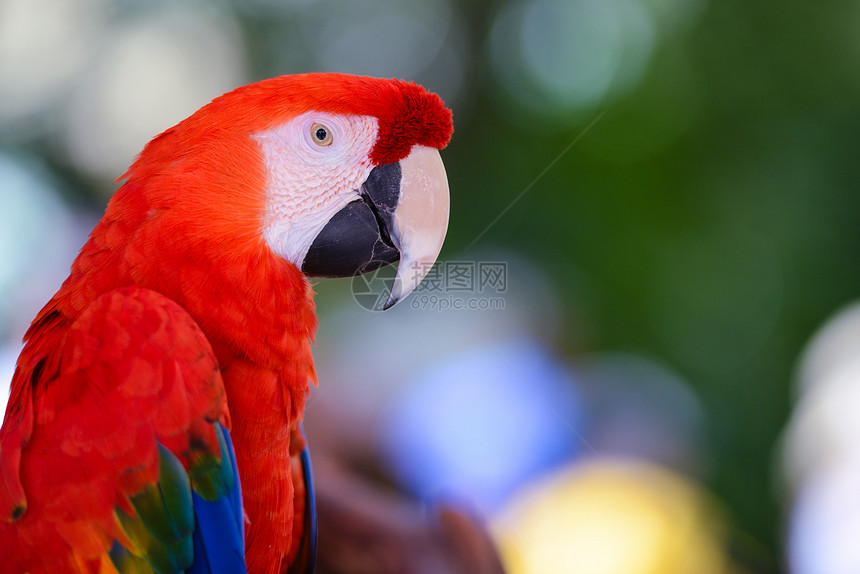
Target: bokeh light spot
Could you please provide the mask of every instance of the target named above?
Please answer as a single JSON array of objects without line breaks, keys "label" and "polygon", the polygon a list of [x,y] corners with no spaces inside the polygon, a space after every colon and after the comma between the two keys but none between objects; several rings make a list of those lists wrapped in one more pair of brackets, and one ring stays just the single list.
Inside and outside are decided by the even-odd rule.
[{"label": "bokeh light spot", "polygon": [[237,27],[231,17],[210,8],[174,5],[163,7],[117,25],[92,73],[71,96],[65,138],[67,153],[74,164],[91,175],[111,181],[122,174],[149,139],[183,119],[215,97],[241,84],[245,75],[242,43]]},{"label": "bokeh light spot", "polygon": [[494,23],[489,40],[490,63],[497,78],[509,96],[532,113],[541,116],[567,114],[593,108],[611,94],[616,96],[627,91],[638,82],[649,61],[655,39],[654,25],[649,14],[638,2],[631,0],[529,0],[523,3],[511,2],[503,6]]},{"label": "bokeh light spot", "polygon": [[0,123],[12,125],[16,130],[23,129],[34,130],[41,121],[30,123],[35,115],[61,100],[94,53],[104,33],[107,4],[104,0],[4,0],[0,5]]}]

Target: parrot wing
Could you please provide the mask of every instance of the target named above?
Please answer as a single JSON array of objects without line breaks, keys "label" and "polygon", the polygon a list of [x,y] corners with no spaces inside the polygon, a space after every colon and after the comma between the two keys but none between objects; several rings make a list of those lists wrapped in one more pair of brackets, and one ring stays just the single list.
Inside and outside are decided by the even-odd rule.
[{"label": "parrot wing", "polygon": [[0,554],[10,571],[111,573],[246,572],[244,556],[244,518],[236,461],[229,432],[230,421],[222,378],[211,346],[191,316],[175,302],[153,291],[133,286],[112,291],[96,299],[69,328],[63,344],[34,368],[25,389],[15,393],[0,440]]}]

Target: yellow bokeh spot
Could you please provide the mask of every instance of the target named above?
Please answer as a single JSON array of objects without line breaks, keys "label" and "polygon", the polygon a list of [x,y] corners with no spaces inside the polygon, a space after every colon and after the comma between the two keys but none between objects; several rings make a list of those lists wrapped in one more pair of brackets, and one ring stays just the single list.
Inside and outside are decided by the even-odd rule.
[{"label": "yellow bokeh spot", "polygon": [[705,495],[690,482],[653,464],[639,461],[611,459],[587,462],[564,470],[539,483],[532,485],[519,495],[496,522],[494,530],[507,571],[511,574],[724,574],[731,571],[722,548],[722,529],[713,508]]}]

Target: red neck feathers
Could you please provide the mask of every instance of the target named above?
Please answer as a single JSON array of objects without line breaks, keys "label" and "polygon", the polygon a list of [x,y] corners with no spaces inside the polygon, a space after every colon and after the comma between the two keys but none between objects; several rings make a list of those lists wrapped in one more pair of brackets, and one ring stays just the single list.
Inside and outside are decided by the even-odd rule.
[{"label": "red neck feathers", "polygon": [[276,572],[290,560],[294,524],[302,523],[293,517],[293,487],[290,476],[290,436],[301,420],[310,382],[316,382],[310,348],[317,322],[309,282],[294,265],[274,255],[261,239],[259,229],[264,200],[262,168],[253,146],[237,140],[231,148],[222,141],[201,143],[208,151],[158,167],[141,158],[126,183],[117,192],[72,267],[69,278],[36,319],[27,335],[29,340],[20,360],[19,386],[29,384],[29,374],[43,356],[59,347],[69,326],[96,297],[112,289],[133,284],[157,291],[179,303],[199,324],[216,353],[226,387],[246,512],[250,520],[246,530],[247,558],[257,571]]}]

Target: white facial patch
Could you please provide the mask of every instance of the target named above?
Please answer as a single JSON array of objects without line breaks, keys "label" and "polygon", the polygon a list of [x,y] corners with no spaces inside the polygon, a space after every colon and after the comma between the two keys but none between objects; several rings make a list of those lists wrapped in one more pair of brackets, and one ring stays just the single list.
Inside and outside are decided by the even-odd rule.
[{"label": "white facial patch", "polygon": [[[306,112],[277,127],[252,136],[260,145],[267,172],[267,206],[263,228],[263,237],[273,252],[290,261],[300,268],[313,241],[331,218],[347,204],[359,198],[359,189],[373,168],[369,155],[375,143],[378,131],[377,118],[316,112]],[[322,146],[318,131],[321,125],[331,136],[331,142]]]}]

